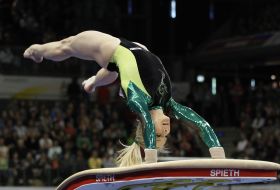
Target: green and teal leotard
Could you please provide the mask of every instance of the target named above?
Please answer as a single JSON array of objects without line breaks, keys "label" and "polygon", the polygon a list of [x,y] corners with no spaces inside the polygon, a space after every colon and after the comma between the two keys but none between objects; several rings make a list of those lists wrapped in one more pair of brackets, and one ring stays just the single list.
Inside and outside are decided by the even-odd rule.
[{"label": "green and teal leotard", "polygon": [[169,108],[175,117],[192,123],[200,129],[200,133],[203,140],[209,148],[221,146],[218,139],[210,125],[201,117],[191,109],[178,103],[173,100],[171,90],[171,84],[169,76],[159,58],[149,51],[144,49],[136,44],[121,38],[121,43],[117,48],[107,68],[109,71],[116,71],[119,73],[122,89],[126,97],[128,106],[135,112],[138,113],[143,120],[145,125],[144,134],[145,148],[152,149],[156,149],[156,134],[155,129],[149,110],[161,108],[164,112]]}]

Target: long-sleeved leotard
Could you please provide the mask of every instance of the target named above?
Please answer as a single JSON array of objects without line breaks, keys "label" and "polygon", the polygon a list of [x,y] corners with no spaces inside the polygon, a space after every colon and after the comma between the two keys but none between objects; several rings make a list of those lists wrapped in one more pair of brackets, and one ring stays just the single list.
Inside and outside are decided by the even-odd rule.
[{"label": "long-sleeved leotard", "polygon": [[107,68],[109,70],[119,72],[122,90],[123,90],[127,99],[127,103],[130,108],[141,116],[145,125],[144,134],[145,148],[152,149],[156,149],[156,134],[155,129],[149,110],[153,109],[162,108],[163,110],[170,109],[172,113],[176,118],[191,122],[200,129],[200,133],[203,140],[209,148],[214,147],[219,147],[221,146],[211,126],[201,117],[191,109],[181,105],[172,99],[170,78],[159,58],[151,52],[136,44],[121,38],[121,43],[117,48]]}]

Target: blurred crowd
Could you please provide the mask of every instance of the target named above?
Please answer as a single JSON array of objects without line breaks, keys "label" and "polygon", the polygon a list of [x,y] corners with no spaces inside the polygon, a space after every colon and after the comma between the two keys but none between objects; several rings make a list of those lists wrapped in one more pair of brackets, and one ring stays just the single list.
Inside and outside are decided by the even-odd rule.
[{"label": "blurred crowd", "polygon": [[247,79],[245,82],[238,78],[228,81],[222,79],[218,79],[217,91],[215,95],[212,94],[211,84],[203,83],[199,83],[193,84],[190,93],[186,98],[185,104],[191,107],[206,118],[211,123],[215,126],[239,126],[240,129],[246,129],[251,127],[256,128],[261,128],[265,126],[272,126],[279,125],[280,120],[280,103],[278,99],[280,92],[278,84],[279,83],[270,81],[264,82],[260,80],[256,86],[252,88],[249,81]]},{"label": "blurred crowd", "polygon": [[[0,185],[56,185],[73,173],[90,168],[115,167],[115,158],[118,150],[122,147],[121,143],[129,144],[133,141],[137,116],[129,110],[122,98],[115,96],[111,99],[107,88],[100,88],[97,92],[96,100],[92,100],[87,95],[81,94],[74,82],[68,88],[68,101],[9,100],[1,111],[0,124]],[[214,97],[204,85],[193,86],[192,95],[188,96],[184,104],[191,107],[208,120],[214,126],[233,126],[238,129],[237,139],[234,143],[233,155],[226,155],[235,158],[258,159],[279,162],[280,151],[278,150],[280,130],[279,125],[279,90],[275,89],[268,85],[261,84],[252,89],[245,88],[236,80],[235,84],[228,85],[233,90],[228,92],[228,97],[221,101],[221,96],[227,96],[224,91],[220,92]],[[178,157],[194,157],[209,156],[202,151],[205,147],[199,137],[197,129],[184,122],[171,119],[172,132],[168,139],[167,147],[169,151],[167,155]],[[229,120],[222,120],[227,113]],[[205,93],[203,98],[199,99],[201,92]]]},{"label": "blurred crowd", "polygon": [[[280,153],[279,149],[280,141],[280,103],[279,99],[280,95],[280,89],[276,82],[271,81],[266,83],[260,82],[253,88],[248,85],[242,84],[238,78],[233,81],[228,83],[220,84],[216,95],[213,95],[209,86],[205,83],[194,85],[184,104],[191,107],[204,117],[212,126],[222,126],[225,128],[234,128],[236,133],[237,134],[230,134],[231,142],[226,143],[232,143],[233,150],[228,150],[230,153],[229,157],[236,158],[272,161],[278,163],[280,160]],[[228,138],[223,136],[222,135],[221,139]]]},{"label": "blurred crowd", "polygon": [[[71,96],[69,101],[55,101],[15,100],[8,102],[5,109],[1,110],[0,125],[0,185],[16,185],[21,186],[30,185],[34,186],[41,185],[49,186],[56,185],[64,179],[72,174],[85,169],[116,166],[114,161],[117,151],[122,147],[121,143],[125,144],[129,144],[133,141],[136,122],[136,116],[128,110],[122,99],[117,98],[109,102],[105,91],[101,92],[103,98],[96,102],[89,101],[85,98],[82,102],[79,98]],[[168,148],[173,156],[202,156],[202,152],[199,146],[197,131],[190,129],[183,123],[179,121],[172,121],[172,126],[174,131],[168,140]]]},{"label": "blurred crowd", "polygon": [[[120,19],[120,4],[115,1],[90,0],[86,0],[79,2],[72,0],[62,0],[54,3],[49,1],[41,0],[43,1],[27,0],[0,0],[0,43],[3,45],[24,45],[32,43],[40,43],[52,41],[56,39],[71,35],[80,31],[94,27],[105,32],[109,30],[118,33],[120,28],[119,29],[118,19]],[[110,14],[106,14],[106,10],[110,10]]]},{"label": "blurred crowd", "polygon": [[273,161],[279,163],[280,159],[280,152],[278,148],[280,144],[280,105],[279,98],[280,92],[279,88],[275,88],[275,86],[261,84],[250,93],[247,100],[242,104],[240,112],[239,117],[240,138],[234,142],[235,150],[232,156],[239,158],[252,159]]},{"label": "blurred crowd", "polygon": [[239,36],[250,35],[267,32],[272,32],[279,31],[280,27],[278,23],[279,23],[280,19],[279,13],[280,5],[278,1],[277,0],[273,0],[271,1],[263,3],[265,4],[260,3],[252,4],[250,8],[246,8],[244,9],[246,10],[238,12],[239,16],[236,16],[233,20],[232,32],[234,36]]}]

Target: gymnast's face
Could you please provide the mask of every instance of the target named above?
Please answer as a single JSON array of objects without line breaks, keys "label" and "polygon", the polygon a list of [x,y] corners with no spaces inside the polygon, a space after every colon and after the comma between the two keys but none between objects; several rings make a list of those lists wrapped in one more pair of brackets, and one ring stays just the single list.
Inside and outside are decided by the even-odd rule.
[{"label": "gymnast's face", "polygon": [[163,148],[165,143],[166,143],[166,137],[170,132],[170,118],[164,114],[162,109],[157,109],[155,110],[150,110],[150,113],[155,126],[156,134],[156,145],[158,149]]}]

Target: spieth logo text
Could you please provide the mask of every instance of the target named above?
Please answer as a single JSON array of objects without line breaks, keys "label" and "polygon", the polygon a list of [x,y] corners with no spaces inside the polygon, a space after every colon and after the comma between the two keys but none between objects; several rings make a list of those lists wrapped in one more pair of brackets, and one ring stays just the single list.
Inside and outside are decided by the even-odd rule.
[{"label": "spieth logo text", "polygon": [[100,175],[96,175],[96,181],[97,183],[102,182],[114,182],[115,180],[115,176],[114,175],[106,174],[108,175],[104,174],[98,174]]},{"label": "spieth logo text", "polygon": [[238,169],[211,169],[210,174],[211,177],[239,177],[240,175],[240,170]]}]

